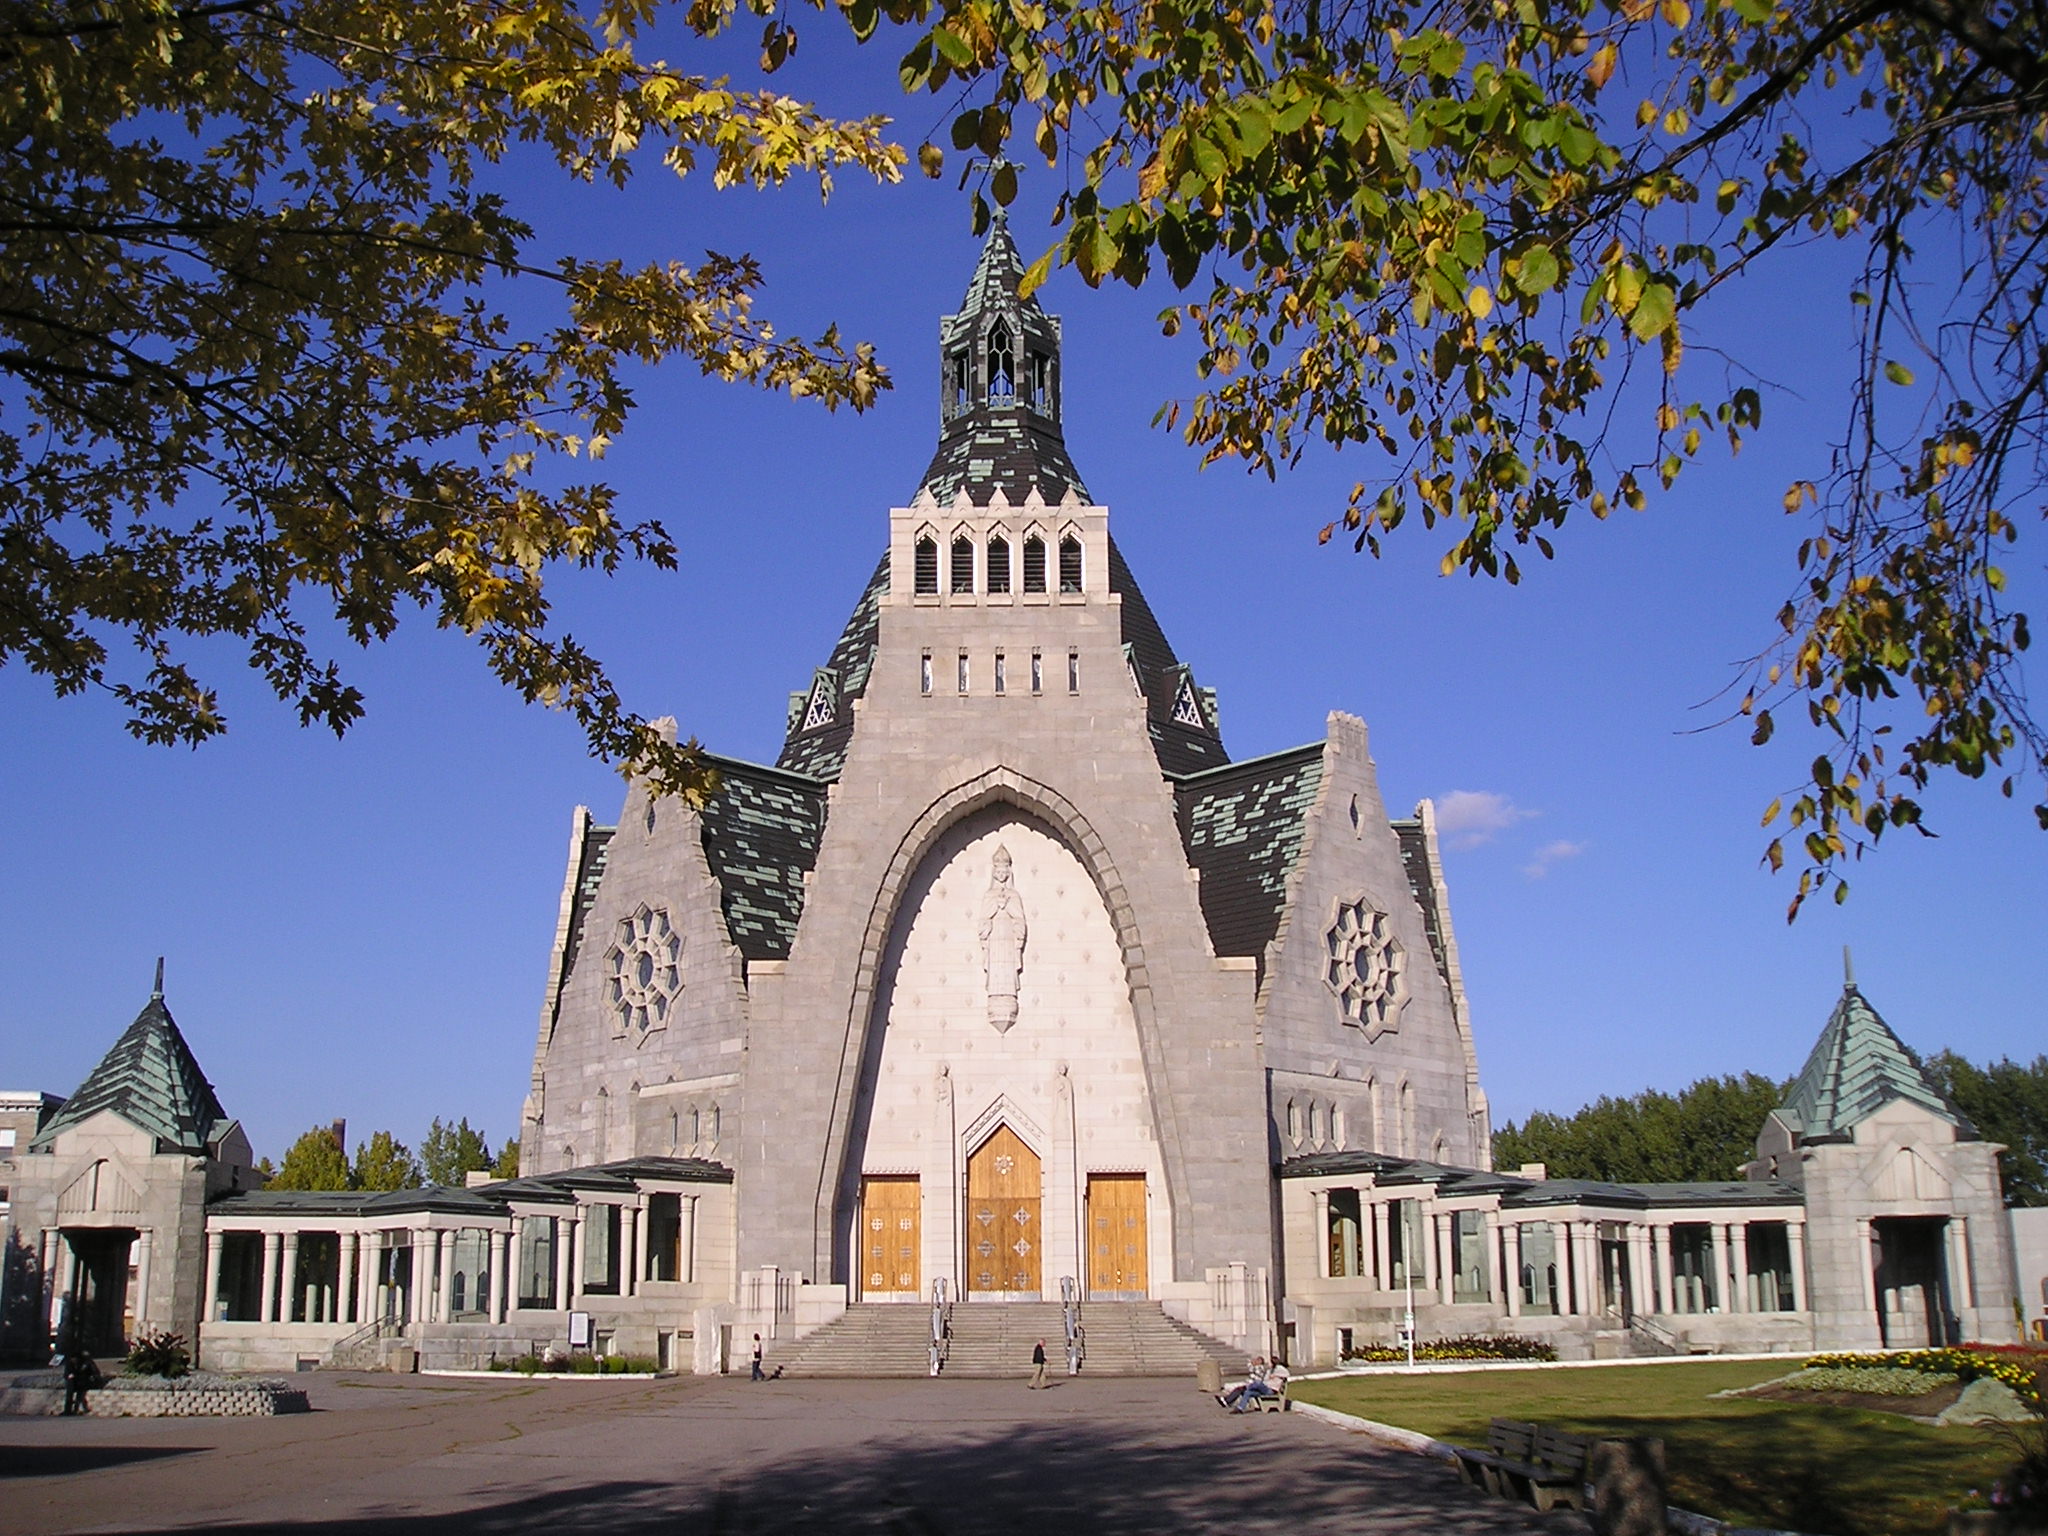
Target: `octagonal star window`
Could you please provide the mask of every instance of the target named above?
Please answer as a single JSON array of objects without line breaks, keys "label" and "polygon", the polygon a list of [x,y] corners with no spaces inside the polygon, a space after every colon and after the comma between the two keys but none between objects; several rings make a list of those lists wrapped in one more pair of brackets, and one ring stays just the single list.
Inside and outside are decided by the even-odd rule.
[{"label": "octagonal star window", "polygon": [[683,937],[673,929],[667,910],[643,905],[618,923],[614,941],[607,953],[608,999],[621,1033],[640,1036],[665,1026],[681,989],[680,958]]},{"label": "octagonal star window", "polygon": [[1327,936],[1328,958],[1326,982],[1338,999],[1345,1022],[1364,1029],[1369,1038],[1398,1027],[1400,1009],[1405,1005],[1405,952],[1393,933],[1390,918],[1361,899],[1342,904]]}]

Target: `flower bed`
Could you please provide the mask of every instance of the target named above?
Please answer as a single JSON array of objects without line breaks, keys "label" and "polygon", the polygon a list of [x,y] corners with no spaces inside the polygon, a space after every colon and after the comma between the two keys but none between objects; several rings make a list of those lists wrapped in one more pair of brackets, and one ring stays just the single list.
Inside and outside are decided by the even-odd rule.
[{"label": "flower bed", "polygon": [[1954,1377],[1966,1383],[1983,1377],[1999,1381],[2038,1411],[2048,1411],[2048,1401],[2042,1397],[2041,1373],[2048,1368],[2048,1352],[2012,1346],[1971,1345],[1883,1354],[1846,1352],[1814,1355],[1807,1360],[1808,1369],[1857,1368],[1902,1369]]},{"label": "flower bed", "polygon": [[[1558,1358],[1554,1347],[1543,1341],[1524,1337],[1471,1334],[1418,1342],[1413,1357],[1419,1362],[1487,1361],[1492,1360],[1553,1362]],[[1343,1354],[1343,1361],[1363,1363],[1407,1363],[1407,1350],[1396,1346],[1373,1344],[1357,1346]]]}]

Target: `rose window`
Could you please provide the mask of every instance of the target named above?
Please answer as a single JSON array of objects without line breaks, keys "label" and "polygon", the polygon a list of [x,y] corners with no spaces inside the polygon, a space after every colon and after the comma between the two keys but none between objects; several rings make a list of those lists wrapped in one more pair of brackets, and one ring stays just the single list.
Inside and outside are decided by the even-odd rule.
[{"label": "rose window", "polygon": [[673,928],[666,910],[642,906],[618,924],[615,940],[607,955],[609,974],[609,1000],[622,1031],[642,1034],[665,1026],[681,986],[680,959],[683,938]]},{"label": "rose window", "polygon": [[1328,934],[1327,984],[1338,999],[1345,1021],[1365,1030],[1369,1038],[1397,1027],[1400,1011],[1405,1003],[1405,953],[1393,933],[1389,917],[1360,900],[1342,905]]}]

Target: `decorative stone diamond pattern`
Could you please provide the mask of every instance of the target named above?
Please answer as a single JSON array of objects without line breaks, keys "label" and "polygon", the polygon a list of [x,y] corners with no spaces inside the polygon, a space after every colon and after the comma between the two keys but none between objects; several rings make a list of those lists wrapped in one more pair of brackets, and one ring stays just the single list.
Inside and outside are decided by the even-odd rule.
[{"label": "decorative stone diamond pattern", "polygon": [[643,1038],[651,1031],[664,1028],[682,985],[680,965],[683,938],[673,927],[667,909],[642,906],[618,924],[614,942],[607,953],[608,1000],[617,1021],[618,1032]]},{"label": "decorative stone diamond pattern", "polygon": [[1398,1027],[1400,1012],[1407,1000],[1405,952],[1392,932],[1391,919],[1359,898],[1341,905],[1327,936],[1329,958],[1325,981],[1338,999],[1344,1021],[1365,1030],[1368,1040]]}]

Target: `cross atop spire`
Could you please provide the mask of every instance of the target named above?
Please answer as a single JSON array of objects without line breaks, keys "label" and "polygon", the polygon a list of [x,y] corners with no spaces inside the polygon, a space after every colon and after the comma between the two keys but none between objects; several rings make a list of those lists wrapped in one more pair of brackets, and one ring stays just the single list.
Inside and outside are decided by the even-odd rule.
[{"label": "cross atop spire", "polygon": [[1025,269],[1001,211],[996,213],[959,311],[941,319],[941,441],[920,485],[943,505],[964,489],[975,504],[984,506],[998,487],[1012,503],[1022,503],[1034,489],[1047,503],[1058,504],[1070,490],[1085,501],[1088,495],[1065,449],[1062,432],[1061,325],[1033,297],[1018,296]]},{"label": "cross atop spire", "polygon": [[151,1001],[160,1001],[164,998],[164,956],[159,956],[156,961],[155,978]]}]

